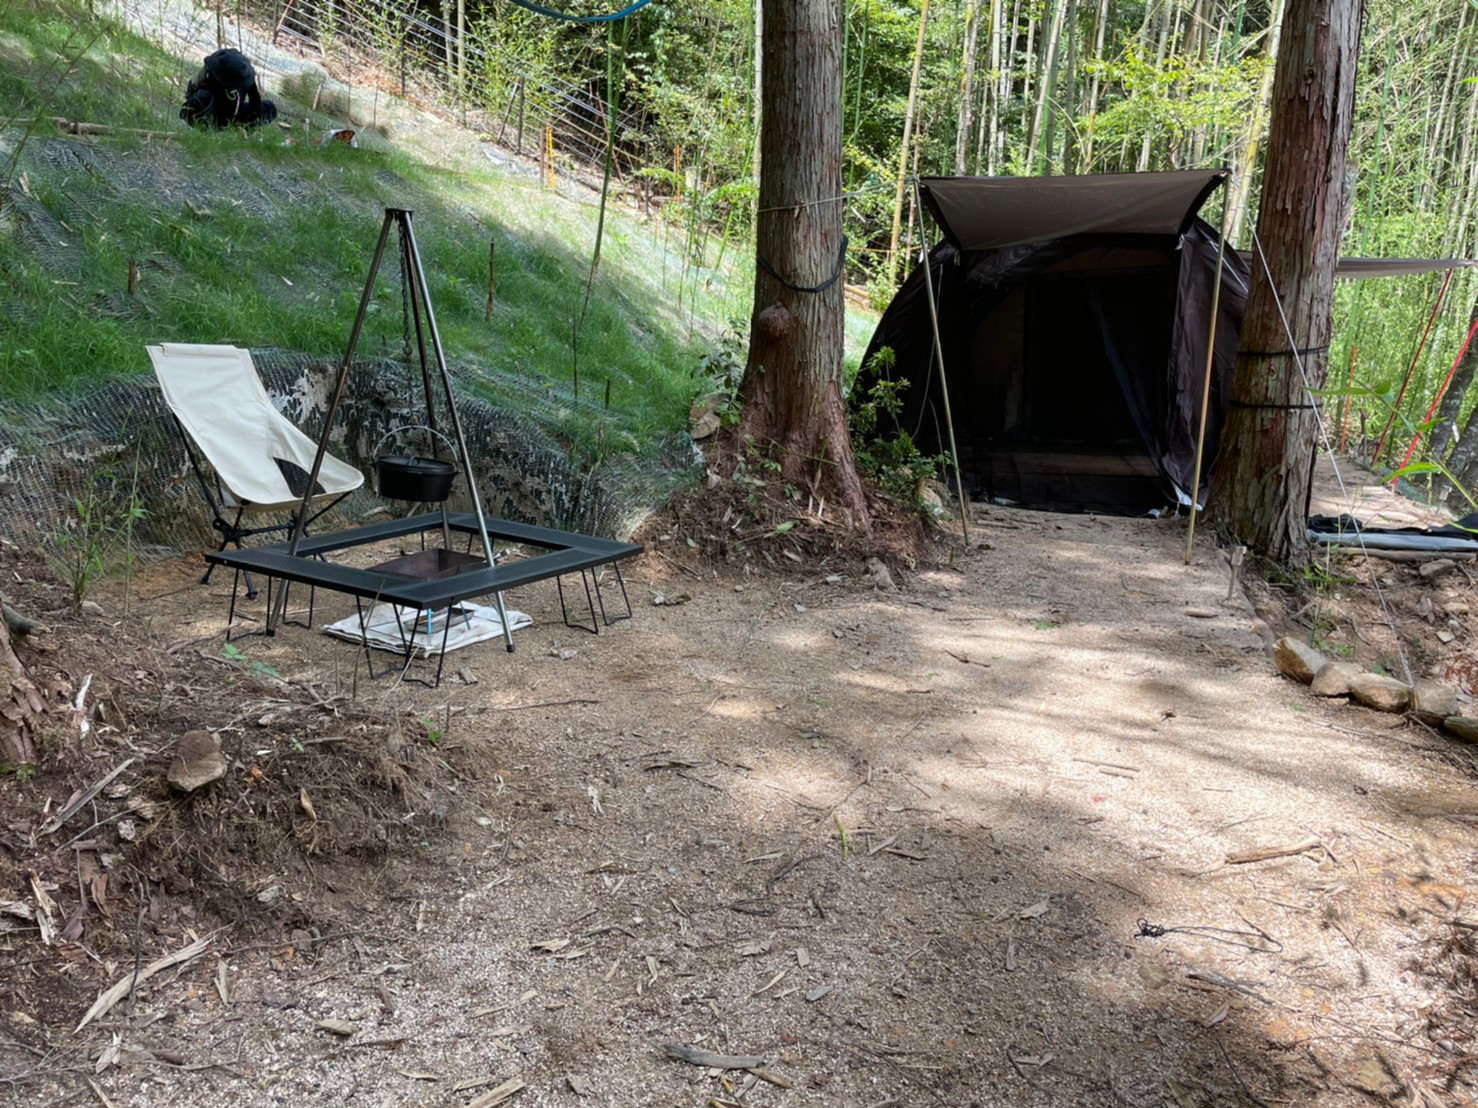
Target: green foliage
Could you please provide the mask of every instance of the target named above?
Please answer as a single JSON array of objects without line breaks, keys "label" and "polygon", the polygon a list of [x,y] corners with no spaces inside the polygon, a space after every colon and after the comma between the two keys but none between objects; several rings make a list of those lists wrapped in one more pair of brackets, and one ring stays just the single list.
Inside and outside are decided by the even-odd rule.
[{"label": "green foliage", "polygon": [[5,762],[0,764],[0,778],[10,776],[19,784],[25,784],[35,779],[38,772],[37,766],[32,763],[15,763]]},{"label": "green foliage", "polygon": [[80,614],[90,591],[97,582],[120,567],[130,573],[136,554],[133,544],[134,526],[146,516],[139,494],[137,464],[122,475],[112,464],[95,469],[80,479],[80,489],[70,497],[71,512],[57,529],[44,535],[52,567],[69,587],[69,598],[74,614]]},{"label": "green foliage", "polygon": [[[885,491],[923,510],[922,490],[926,481],[938,475],[948,463],[947,455],[924,455],[908,433],[897,425],[896,418],[902,407],[902,395],[909,386],[907,379],[891,379],[886,374],[893,364],[894,354],[891,348],[883,347],[875,354],[870,368],[876,373],[861,394],[854,390],[849,403],[849,421],[858,468]],[[880,419],[886,416],[895,429],[890,433],[882,433]]]},{"label": "green foliage", "polygon": [[[1125,142],[1141,143],[1148,134],[1154,149],[1162,151],[1186,150],[1194,133],[1218,128],[1228,139],[1242,135],[1251,116],[1259,83],[1268,62],[1262,55],[1235,60],[1227,66],[1176,55],[1157,61],[1130,47],[1116,60],[1088,62],[1083,69],[1087,76],[1097,76],[1118,95],[1094,119],[1096,139],[1110,150]],[[1203,164],[1231,161],[1233,152],[1228,146],[1221,152],[1203,156]],[[1078,123],[1086,128],[1087,119]]]},{"label": "green foliage", "polygon": [[[235,664],[260,677],[280,678],[282,674],[278,670],[259,660],[252,660],[233,643],[227,643],[223,645],[221,657],[227,661]],[[301,744],[297,744],[297,749],[301,753]]]}]

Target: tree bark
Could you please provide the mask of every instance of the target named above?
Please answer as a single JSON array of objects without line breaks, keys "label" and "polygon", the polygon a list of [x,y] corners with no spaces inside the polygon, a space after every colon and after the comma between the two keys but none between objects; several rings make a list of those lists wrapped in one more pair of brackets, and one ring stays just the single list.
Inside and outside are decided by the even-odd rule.
[{"label": "tree bark", "polygon": [[972,0],[967,10],[964,43],[962,53],[962,81],[959,116],[956,136],[955,175],[966,175],[968,147],[973,124],[974,92],[981,0]]},{"label": "tree bark", "polygon": [[847,509],[855,526],[868,527],[869,519],[852,452],[842,391],[844,299],[841,181],[841,52],[842,0],[764,0],[762,156],[756,234],[757,264],[749,356],[740,392],[742,407],[740,429],[780,464],[783,478]]},{"label": "tree bark", "polygon": [[[917,106],[921,68],[929,10],[930,0],[924,0],[921,8],[902,138],[900,145],[899,165],[892,228],[888,253],[886,257],[886,270],[889,283],[895,283],[897,276],[897,263],[908,174],[908,162]],[[799,0],[803,4],[809,5],[817,0]]]},{"label": "tree bark", "polygon": [[1255,260],[1230,409],[1215,473],[1212,496],[1218,514],[1235,537],[1279,562],[1298,563],[1307,553],[1306,515],[1317,429],[1315,403],[1306,389],[1323,386],[1332,321],[1334,274],[1348,203],[1347,150],[1352,127],[1363,0],[1289,0],[1284,21],[1257,232],[1268,267]]},{"label": "tree bark", "polygon": [[6,617],[0,620],[0,765],[14,766],[37,762],[36,732],[46,707],[45,701],[14,652],[11,639],[12,627],[19,628],[29,623],[0,598],[0,606]]}]

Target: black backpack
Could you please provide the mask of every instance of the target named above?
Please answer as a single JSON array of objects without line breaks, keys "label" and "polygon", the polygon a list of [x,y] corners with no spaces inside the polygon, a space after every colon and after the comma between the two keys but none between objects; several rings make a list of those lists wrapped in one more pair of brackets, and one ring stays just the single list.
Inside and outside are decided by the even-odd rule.
[{"label": "black backpack", "polygon": [[193,124],[220,127],[236,124],[250,126],[276,119],[277,111],[271,101],[263,100],[257,84],[254,67],[248,58],[237,49],[223,48],[206,57],[202,68],[187,85],[187,99],[180,113],[181,118]]}]

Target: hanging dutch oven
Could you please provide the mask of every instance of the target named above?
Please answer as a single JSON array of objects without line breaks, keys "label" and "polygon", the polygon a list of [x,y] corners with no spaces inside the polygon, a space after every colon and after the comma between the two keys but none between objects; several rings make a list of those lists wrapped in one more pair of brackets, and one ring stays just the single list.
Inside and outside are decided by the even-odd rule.
[{"label": "hanging dutch oven", "polygon": [[[438,503],[448,499],[458,470],[450,461],[407,454],[387,454],[376,457],[375,468],[379,495],[388,499],[427,503]],[[445,441],[445,437],[428,427],[414,425],[392,429],[380,440],[380,444],[401,431],[413,429],[426,430]]]}]

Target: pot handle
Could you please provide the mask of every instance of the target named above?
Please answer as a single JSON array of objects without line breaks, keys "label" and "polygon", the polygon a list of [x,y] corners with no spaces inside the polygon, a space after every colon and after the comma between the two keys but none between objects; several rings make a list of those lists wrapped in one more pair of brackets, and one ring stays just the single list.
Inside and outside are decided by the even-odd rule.
[{"label": "pot handle", "polygon": [[458,456],[455,445],[442,433],[424,424],[418,425],[403,425],[395,427],[386,432],[377,443],[374,452],[377,457],[380,449],[389,438],[403,431],[418,429],[426,431],[440,439],[449,449],[454,459]]}]

